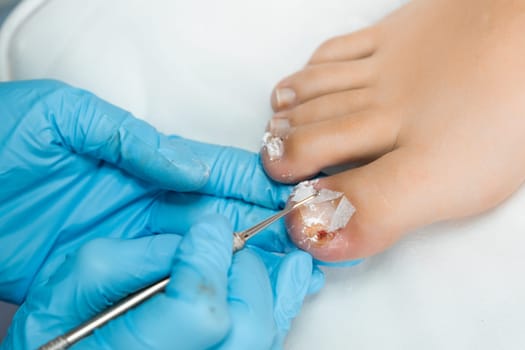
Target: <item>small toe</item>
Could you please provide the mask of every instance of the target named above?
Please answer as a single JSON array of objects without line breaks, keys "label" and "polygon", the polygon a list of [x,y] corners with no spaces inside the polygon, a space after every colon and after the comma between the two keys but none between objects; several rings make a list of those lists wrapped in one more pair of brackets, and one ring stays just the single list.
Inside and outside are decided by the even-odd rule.
[{"label": "small toe", "polygon": [[369,27],[364,29],[345,35],[332,38],[323,43],[313,54],[309,62],[310,65],[336,61],[344,61],[358,59],[370,56],[377,50],[377,31],[375,27]]},{"label": "small toe", "polygon": [[370,108],[373,104],[373,92],[371,88],[363,88],[343,91],[328,95],[319,97],[299,105],[291,109],[277,113],[273,118],[287,118],[292,126],[298,126],[317,122],[356,113]]},{"label": "small toe", "polygon": [[347,90],[362,88],[366,87],[372,83],[375,77],[372,60],[366,59],[353,61],[325,63],[306,67],[302,70],[286,78],[277,85],[272,94],[271,100],[274,111],[279,111],[284,110],[321,96],[335,93]]},{"label": "small toe", "polygon": [[263,147],[262,152],[263,164],[267,173],[277,181],[291,183],[303,180],[314,176],[324,168],[356,161],[374,159],[391,150],[395,143],[398,130],[395,120],[379,113],[359,113],[291,128],[287,134],[281,134],[282,155],[276,159],[269,156],[269,147]]}]

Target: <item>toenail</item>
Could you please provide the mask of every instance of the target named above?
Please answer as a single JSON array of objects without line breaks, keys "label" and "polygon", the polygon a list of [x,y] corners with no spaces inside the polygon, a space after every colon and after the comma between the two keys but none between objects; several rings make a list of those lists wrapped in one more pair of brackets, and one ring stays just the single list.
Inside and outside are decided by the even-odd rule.
[{"label": "toenail", "polygon": [[267,130],[263,136],[262,143],[263,149],[267,152],[268,156],[271,161],[278,160],[282,158],[284,153],[284,140],[288,134],[290,129],[290,124],[287,118],[272,118],[268,123]]},{"label": "toenail", "polygon": [[293,241],[301,248],[307,250],[313,248],[328,247],[332,246],[342,239],[341,235],[341,231],[348,223],[356,210],[343,193],[322,188],[318,190],[316,187],[317,181],[305,181],[296,186],[290,198],[291,203],[299,201],[318,191],[318,196],[312,201],[299,209],[299,226],[293,225],[287,218],[287,229]]},{"label": "toenail", "polygon": [[290,124],[287,118],[274,118],[269,121],[267,130],[271,133],[272,136],[283,138],[287,136],[289,132],[290,128]]},{"label": "toenail", "polygon": [[269,132],[265,132],[263,136],[262,143],[262,147],[266,152],[270,161],[278,160],[282,158],[284,153],[284,143],[282,138],[277,136],[271,135],[273,134]]},{"label": "toenail", "polygon": [[277,105],[279,107],[286,107],[291,105],[295,102],[296,96],[296,94],[294,90],[289,88],[278,88],[280,89],[276,89],[275,94]]}]

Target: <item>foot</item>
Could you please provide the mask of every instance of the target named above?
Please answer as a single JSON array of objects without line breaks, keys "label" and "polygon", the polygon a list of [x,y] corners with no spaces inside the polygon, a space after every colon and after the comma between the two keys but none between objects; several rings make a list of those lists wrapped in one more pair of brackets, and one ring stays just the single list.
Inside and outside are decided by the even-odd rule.
[{"label": "foot", "polygon": [[[525,28],[525,1],[469,0],[421,0],[410,3],[372,27],[327,41],[317,49],[304,69],[284,79],[276,86],[271,100],[275,113],[268,129],[274,136],[273,148],[264,146],[262,153],[264,165],[269,175],[278,181],[292,183],[311,178],[327,167],[355,162],[365,165],[321,179],[314,187],[343,192],[357,210],[347,224],[334,235],[336,244],[321,243],[304,247],[320,260],[335,261],[365,257],[384,250],[408,231],[433,222],[473,215],[495,206],[515,191],[525,180],[525,48],[522,41]],[[304,241],[305,222],[297,211],[290,221],[292,239],[299,244]],[[265,139],[272,144],[272,136]]]}]

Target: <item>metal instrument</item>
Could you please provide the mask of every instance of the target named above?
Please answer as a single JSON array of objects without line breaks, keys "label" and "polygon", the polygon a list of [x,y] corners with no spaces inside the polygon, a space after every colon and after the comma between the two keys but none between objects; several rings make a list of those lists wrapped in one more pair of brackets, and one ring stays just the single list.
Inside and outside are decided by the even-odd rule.
[{"label": "metal instrument", "polygon": [[[39,350],[63,350],[68,348],[85,337],[89,335],[96,329],[101,327],[110,321],[114,319],[165,289],[171,279],[167,277],[159,281],[130,295],[111,307],[74,329],[54,339],[40,347]],[[316,197],[319,193],[315,193],[304,199],[290,206],[250,228],[244,231],[234,233],[233,242],[233,253],[237,252],[245,246],[247,240],[254,236],[273,223]]]}]

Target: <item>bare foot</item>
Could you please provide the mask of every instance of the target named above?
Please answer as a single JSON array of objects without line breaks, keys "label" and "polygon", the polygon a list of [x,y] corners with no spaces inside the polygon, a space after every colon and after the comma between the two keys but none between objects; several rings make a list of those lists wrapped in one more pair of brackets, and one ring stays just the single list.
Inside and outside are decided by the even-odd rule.
[{"label": "bare foot", "polygon": [[[269,175],[278,181],[292,183],[310,178],[326,167],[362,160],[366,165],[321,179],[315,186],[343,192],[357,210],[345,227],[334,233],[338,244],[301,245],[319,259],[333,261],[365,257],[383,250],[395,242],[406,232],[429,223],[476,214],[495,206],[515,191],[525,180],[525,49],[525,1],[469,0],[416,0],[397,11],[374,26],[352,34],[331,39],[320,46],[304,69],[282,80],[275,88],[272,98],[275,113],[269,130],[283,141],[273,149],[264,148],[262,152],[265,167]],[[290,219],[292,239],[300,245],[304,241],[305,223],[300,214]]]}]

